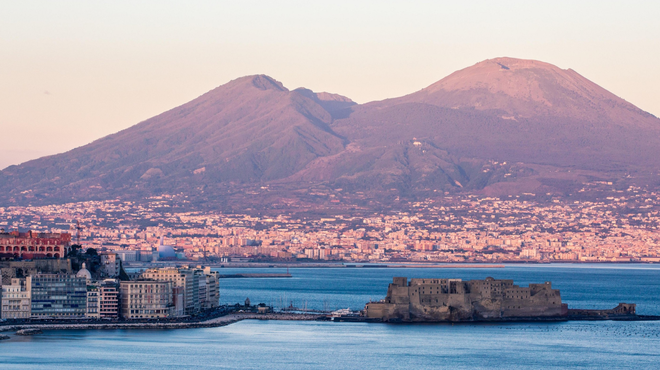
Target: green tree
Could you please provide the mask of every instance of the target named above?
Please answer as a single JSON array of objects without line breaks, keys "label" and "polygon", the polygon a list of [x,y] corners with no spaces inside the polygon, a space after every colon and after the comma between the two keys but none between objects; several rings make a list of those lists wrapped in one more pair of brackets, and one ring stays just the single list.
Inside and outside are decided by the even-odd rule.
[{"label": "green tree", "polygon": [[78,244],[74,244],[70,246],[72,247],[67,255],[69,257],[76,257],[79,253],[79,252],[82,247],[82,246]]}]

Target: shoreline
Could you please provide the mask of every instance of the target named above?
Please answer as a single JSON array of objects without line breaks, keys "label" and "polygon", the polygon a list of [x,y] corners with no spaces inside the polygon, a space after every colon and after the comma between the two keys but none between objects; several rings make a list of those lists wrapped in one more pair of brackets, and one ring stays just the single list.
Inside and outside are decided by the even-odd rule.
[{"label": "shoreline", "polygon": [[298,314],[291,314],[271,313],[267,314],[245,313],[234,313],[203,321],[195,322],[140,322],[134,323],[130,322],[102,323],[97,323],[93,322],[87,323],[40,323],[18,324],[0,325],[0,333],[5,332],[12,332],[20,330],[32,329],[49,330],[105,330],[128,329],[184,329],[209,328],[225,326],[244,320],[267,320],[290,321],[315,321],[324,315]]},{"label": "shoreline", "polygon": [[227,326],[244,320],[277,321],[320,321],[338,323],[371,323],[395,325],[446,324],[455,325],[486,324],[537,323],[552,323],[578,321],[660,321],[660,316],[647,315],[612,317],[589,317],[585,316],[534,318],[512,318],[492,320],[435,321],[388,321],[376,320],[360,317],[344,317],[330,318],[325,315],[313,314],[270,313],[266,314],[248,313],[234,313],[200,322],[145,322],[89,323],[39,323],[0,325],[0,333],[37,329],[42,330],[116,330],[120,329],[155,330],[213,328]]},{"label": "shoreline", "polygon": [[[204,262],[205,265],[220,270],[225,268],[232,269],[238,268],[243,269],[265,269],[270,268],[309,269],[324,268],[375,269],[424,268],[436,268],[443,269],[466,268],[474,269],[503,268],[510,266],[539,266],[562,265],[585,266],[590,265],[595,267],[606,266],[658,266],[660,263],[656,262],[628,261],[582,261],[558,260],[549,262],[543,261],[506,261],[484,262],[403,262],[382,262],[378,263],[362,262],[329,262],[325,263],[311,262]],[[164,261],[153,263],[140,263],[132,262],[126,263],[125,268],[136,269],[185,265],[196,263],[200,261],[182,261]]]}]

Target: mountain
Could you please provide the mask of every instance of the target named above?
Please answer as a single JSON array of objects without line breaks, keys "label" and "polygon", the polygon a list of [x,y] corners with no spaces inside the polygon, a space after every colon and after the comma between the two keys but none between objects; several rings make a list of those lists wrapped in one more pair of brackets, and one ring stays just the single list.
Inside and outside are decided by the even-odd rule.
[{"label": "mountain", "polygon": [[[447,189],[447,185],[476,189],[509,187],[514,191],[533,191],[544,186],[549,190],[567,190],[591,179],[655,174],[660,166],[660,158],[657,154],[660,143],[660,120],[612,94],[571,70],[564,70],[543,62],[497,57],[456,72],[424,89],[409,95],[354,107],[348,118],[334,121],[331,127],[335,132],[350,139],[353,146],[361,148],[361,153],[355,152],[355,156],[367,155],[372,156],[368,166],[355,175],[365,184],[377,178],[401,184],[401,179],[427,187]],[[352,163],[348,158],[342,158],[341,163]]]},{"label": "mountain", "polygon": [[243,77],[219,87],[190,102],[117,133],[62,154],[38,159],[0,171],[0,205],[151,195],[163,193],[211,194],[226,186],[272,185],[284,189],[299,189],[320,184],[349,191],[394,191],[405,196],[421,196],[437,191],[477,191],[489,194],[509,194],[525,191],[573,191],[583,183],[597,179],[646,179],[657,175],[660,165],[660,120],[630,104],[569,69],[563,70],[545,62],[497,57],[456,72],[422,90],[405,96],[359,105],[340,95],[316,92],[303,88],[290,91],[273,78],[263,75]]},{"label": "mountain", "polygon": [[298,171],[314,158],[331,155],[344,150],[345,139],[336,135],[329,127],[333,116],[319,104],[349,103],[335,96],[318,96],[308,91],[290,91],[268,76],[259,75],[240,78],[215,89],[190,102],[117,133],[62,154],[42,158],[8,168],[0,173],[0,187],[13,193],[27,191],[39,197],[52,197],[65,199],[71,196],[82,198],[93,196],[110,197],[139,190],[149,193],[156,191],[186,190],[188,186],[230,182],[244,183],[266,181],[290,175]]},{"label": "mountain", "polygon": [[565,70],[544,62],[506,58],[498,58],[480,62],[475,65],[456,72],[420,91],[399,99],[398,102],[410,102],[425,103],[446,108],[463,109],[470,108],[480,111],[499,111],[505,119],[515,120],[521,118],[548,117],[555,119],[562,118],[592,122],[607,121],[617,122],[623,125],[643,126],[658,124],[654,117],[590,81],[571,69]]}]

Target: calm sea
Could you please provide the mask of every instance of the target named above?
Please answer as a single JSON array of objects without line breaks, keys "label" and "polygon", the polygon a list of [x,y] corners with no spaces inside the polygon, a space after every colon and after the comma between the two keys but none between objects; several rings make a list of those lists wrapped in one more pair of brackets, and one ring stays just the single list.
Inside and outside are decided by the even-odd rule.
[{"label": "calm sea", "polygon": [[[244,321],[227,327],[204,329],[145,331],[51,331],[32,337],[16,337],[0,342],[0,369],[56,369],[89,368],[115,369],[226,368],[261,369],[267,368],[288,369],[330,368],[337,369],[414,368],[536,368],[660,369],[660,322],[575,322],[561,323],[392,325],[355,323]],[[549,281],[562,292],[562,298],[570,307],[609,308],[621,302],[638,303],[638,313],[660,315],[660,267],[649,265],[559,265],[511,266],[501,269],[291,269],[292,279],[221,279],[221,302],[233,303],[250,298],[252,303],[264,302],[279,306],[292,305],[311,309],[362,308],[369,299],[382,299],[393,276],[481,279],[488,277],[512,279],[519,285]],[[279,269],[248,270],[222,269],[222,273],[255,272],[283,272]]]}]

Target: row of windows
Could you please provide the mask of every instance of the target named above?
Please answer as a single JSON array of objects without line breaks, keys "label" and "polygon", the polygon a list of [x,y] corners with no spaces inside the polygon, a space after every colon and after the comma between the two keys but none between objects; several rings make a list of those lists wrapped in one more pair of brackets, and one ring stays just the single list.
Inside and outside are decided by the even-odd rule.
[{"label": "row of windows", "polygon": [[159,302],[161,303],[149,304],[139,304],[129,305],[128,308],[159,308],[168,302]]},{"label": "row of windows", "polygon": [[1,238],[6,240],[3,243],[4,244],[14,245],[19,244],[30,244],[35,245],[33,244],[42,245],[59,245],[67,242],[65,239],[59,238],[51,239],[53,238],[47,238],[45,241],[44,238],[31,238],[31,239],[13,238],[9,241],[7,241],[6,238]]},{"label": "row of windows", "polygon": [[133,314],[156,314],[167,313],[167,310],[165,309],[160,309],[156,310],[130,310],[130,313]]},{"label": "row of windows", "polygon": [[31,315],[29,311],[16,311],[12,312],[7,312],[3,314],[4,316],[4,318],[29,318]]},{"label": "row of windows", "polygon": [[29,310],[30,307],[29,306],[11,305],[7,306],[3,305],[2,307],[2,311],[10,311],[8,310],[15,311],[21,311],[21,310],[25,311]]},{"label": "row of windows", "polygon": [[33,288],[32,290],[33,294],[41,294],[64,293],[81,293],[86,295],[87,293],[86,289],[83,287],[78,287],[74,288],[70,287],[64,287],[46,288],[41,287],[37,288]]},{"label": "row of windows", "polygon": [[[86,279],[82,278],[69,278],[61,279],[63,278],[58,279],[46,278],[32,278],[33,284],[40,285],[41,285],[41,283],[45,284],[46,286],[62,286],[60,285],[54,285],[60,283],[76,283],[76,285],[85,285],[86,287]],[[50,284],[46,284],[47,283],[52,283]],[[54,283],[56,284],[51,284]]]},{"label": "row of windows", "polygon": [[40,251],[43,251],[45,247],[48,251],[53,251],[53,250],[57,251],[61,250],[59,246],[51,247],[50,246],[46,247],[41,246],[37,247],[31,246],[27,247],[25,246],[0,246],[0,251],[5,251],[18,250],[18,248],[20,248],[25,251],[28,247],[31,252],[35,250],[35,248],[39,248]]},{"label": "row of windows", "polygon": [[14,294],[9,293],[11,294],[4,293],[2,296],[4,298],[28,298],[30,297],[26,294],[28,293]]},{"label": "row of windows", "polygon": [[88,297],[83,294],[61,294],[57,295],[53,294],[32,294],[32,302],[47,301],[45,302],[51,301],[55,301],[78,300],[85,299]]}]

